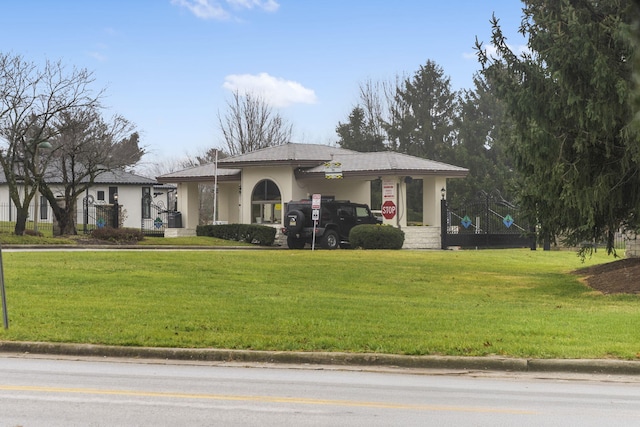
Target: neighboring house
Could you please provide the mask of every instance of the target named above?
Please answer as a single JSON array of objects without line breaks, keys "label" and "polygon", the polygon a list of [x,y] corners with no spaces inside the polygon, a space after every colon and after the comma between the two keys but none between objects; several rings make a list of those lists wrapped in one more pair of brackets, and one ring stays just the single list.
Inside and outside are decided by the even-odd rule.
[{"label": "neighboring house", "polygon": [[[155,180],[120,170],[116,170],[103,173],[97,176],[92,186],[77,199],[77,207],[76,220],[78,231],[82,232],[85,224],[91,227],[104,225],[100,212],[115,204],[116,200],[120,208],[119,226],[134,228],[143,228],[157,229],[153,222],[157,217],[159,211],[166,214],[171,198],[171,187],[163,188]],[[9,197],[9,191],[4,174],[0,172],[0,221],[12,221],[16,218],[15,207]],[[29,222],[36,216],[39,223],[50,223],[54,222],[53,214],[47,200],[38,193],[31,204]],[[56,195],[63,196],[64,188],[58,179],[54,175],[47,180]],[[39,203],[36,207],[36,199]]]},{"label": "neighboring house", "polygon": [[[405,240],[405,247],[439,247],[440,201],[446,189],[447,178],[464,178],[469,171],[464,168],[390,151],[362,153],[326,145],[289,143],[219,160],[218,165],[210,164],[191,168],[157,177],[158,182],[177,184],[178,210],[181,214],[182,228],[167,229],[164,236],[193,235],[199,222],[199,183],[218,183],[217,203],[218,207],[217,221],[232,223],[258,223],[272,225],[279,229],[288,201],[310,198],[314,193],[371,205],[371,181],[381,178],[383,185],[383,201],[394,208],[393,216],[384,219],[384,223],[402,228],[406,234],[419,235],[417,243],[410,235]],[[407,227],[406,184],[415,179],[423,180],[423,218],[422,223],[431,227]],[[431,229],[426,238],[424,231]]]}]

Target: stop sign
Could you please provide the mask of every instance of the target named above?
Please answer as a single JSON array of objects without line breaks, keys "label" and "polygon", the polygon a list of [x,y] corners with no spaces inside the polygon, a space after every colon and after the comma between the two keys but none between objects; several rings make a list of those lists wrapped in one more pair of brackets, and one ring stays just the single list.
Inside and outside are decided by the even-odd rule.
[{"label": "stop sign", "polygon": [[392,219],[395,217],[396,213],[396,206],[393,201],[389,200],[383,203],[381,208],[381,212],[384,218],[387,219]]}]

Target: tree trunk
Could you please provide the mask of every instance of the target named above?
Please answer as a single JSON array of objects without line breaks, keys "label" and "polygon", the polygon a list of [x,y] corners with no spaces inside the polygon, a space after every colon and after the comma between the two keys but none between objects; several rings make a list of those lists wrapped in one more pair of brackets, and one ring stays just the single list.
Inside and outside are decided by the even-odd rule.
[{"label": "tree trunk", "polygon": [[74,215],[75,211],[75,205],[71,206],[67,206],[63,208],[59,208],[55,214],[58,225],[59,226],[55,228],[54,233],[56,235],[77,235],[76,223]]},{"label": "tree trunk", "polygon": [[56,235],[76,235],[77,233],[76,225],[73,216],[68,209],[62,209],[59,216],[57,217],[58,225],[56,229]]},{"label": "tree trunk", "polygon": [[28,218],[28,204],[26,208],[17,208],[16,225],[15,223],[14,234],[17,235],[23,235],[25,231],[26,227],[26,223]]},{"label": "tree trunk", "polygon": [[23,235],[26,229],[26,225],[29,215],[29,210],[30,204],[34,197],[35,191],[32,187],[25,185],[24,190],[23,199],[21,199],[17,188],[9,188],[9,192],[10,198],[16,209],[16,223],[14,229],[14,235]]}]

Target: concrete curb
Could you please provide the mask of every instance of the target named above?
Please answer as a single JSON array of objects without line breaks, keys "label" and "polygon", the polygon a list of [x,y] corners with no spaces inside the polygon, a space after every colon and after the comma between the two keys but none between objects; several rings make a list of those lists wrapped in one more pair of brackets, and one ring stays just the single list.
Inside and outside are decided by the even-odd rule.
[{"label": "concrete curb", "polygon": [[0,341],[0,352],[9,353],[44,354],[54,355],[176,360],[185,361],[220,362],[239,362],[351,366],[394,367],[398,368],[520,372],[558,372],[569,373],[623,375],[640,375],[640,362],[634,361],[599,359],[525,359],[494,357],[407,356],[366,353],[314,352],[247,351],[243,350],[164,348],[109,346],[57,343]]}]

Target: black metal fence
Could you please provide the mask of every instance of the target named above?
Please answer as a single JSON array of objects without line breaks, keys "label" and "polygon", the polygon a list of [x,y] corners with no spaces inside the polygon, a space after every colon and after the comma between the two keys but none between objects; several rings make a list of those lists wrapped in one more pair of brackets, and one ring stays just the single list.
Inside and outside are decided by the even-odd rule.
[{"label": "black metal fence", "polygon": [[177,218],[177,213],[167,209],[163,201],[157,201],[155,204],[150,194],[146,194],[141,201],[142,204],[141,209],[142,214],[141,223],[141,231],[148,236],[155,236],[160,237],[164,236],[164,232],[167,227],[181,227],[181,216],[180,219],[180,224],[176,224]]},{"label": "black metal fence", "polygon": [[503,199],[498,192],[489,193],[481,192],[475,199],[455,205],[449,205],[446,200],[442,201],[442,247],[498,248],[531,247],[534,243],[530,225],[527,221],[523,219],[517,206]]},{"label": "black metal fence", "polygon": [[[531,231],[534,224],[529,224],[523,217],[518,207],[512,203],[503,199],[499,192],[495,191],[491,193],[482,192],[473,200],[449,204],[447,200],[442,200],[442,247],[485,248],[499,248],[536,247],[535,233]],[[625,250],[627,237],[623,232],[617,232],[614,239],[614,249],[619,250]],[[597,243],[595,247],[604,247],[606,243]]]},{"label": "black metal fence", "polygon": [[[34,205],[30,206],[26,228],[28,230],[37,231],[46,235],[51,235],[53,232],[53,214],[52,210],[48,204],[44,204],[37,209]],[[17,217],[17,211],[14,204],[6,203],[0,203],[0,232],[5,232],[9,233],[14,231]],[[38,219],[35,222],[36,215]]]},{"label": "black metal fence", "polygon": [[82,213],[81,220],[77,222],[78,231],[87,234],[96,228],[109,227],[117,228],[121,226],[121,221],[122,217],[121,212],[121,205],[115,204],[104,204],[94,203],[90,197],[88,200],[85,196],[82,203]]},{"label": "black metal fence", "polygon": [[[76,215],[76,228],[79,233],[89,234],[94,229],[107,226],[114,227],[122,227],[124,219],[124,205],[97,203],[93,200],[84,198],[78,205]],[[164,236],[165,227],[181,227],[181,215],[177,212],[168,211],[162,202],[154,203],[149,199],[142,198],[142,217],[140,221],[140,229],[146,236]],[[50,236],[54,234],[55,221],[53,211],[49,205],[44,203],[36,209],[34,205],[30,206],[26,227],[27,231],[40,233],[46,236]],[[6,203],[0,203],[0,232],[9,233],[14,232],[17,218],[17,211],[14,204]],[[37,215],[38,219],[34,221]]]}]

